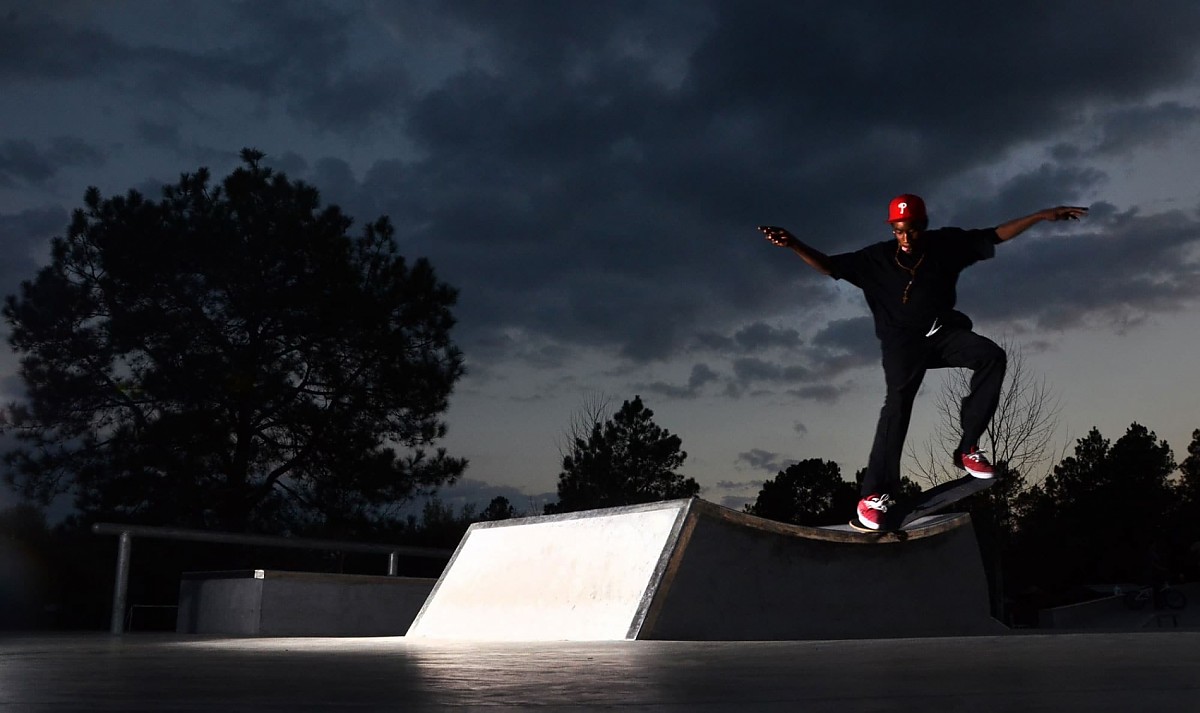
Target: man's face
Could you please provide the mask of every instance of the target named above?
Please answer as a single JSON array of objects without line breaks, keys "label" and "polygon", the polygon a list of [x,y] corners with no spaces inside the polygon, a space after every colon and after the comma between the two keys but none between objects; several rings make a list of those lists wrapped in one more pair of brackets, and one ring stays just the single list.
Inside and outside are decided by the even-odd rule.
[{"label": "man's face", "polygon": [[924,226],[915,221],[902,220],[891,223],[893,234],[898,242],[900,249],[906,253],[911,253],[916,252],[919,247],[922,233]]}]

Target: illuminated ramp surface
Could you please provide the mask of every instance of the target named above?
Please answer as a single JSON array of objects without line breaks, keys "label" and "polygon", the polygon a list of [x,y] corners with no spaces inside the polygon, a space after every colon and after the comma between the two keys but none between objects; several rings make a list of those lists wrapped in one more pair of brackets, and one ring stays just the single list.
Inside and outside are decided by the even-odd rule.
[{"label": "illuminated ramp surface", "polygon": [[652,504],[475,524],[469,529],[407,634],[414,638],[509,641],[653,639],[696,640],[772,640],[905,637],[999,633],[1004,628],[990,617],[986,581],[970,518],[964,514],[932,515],[904,533],[862,534],[845,526],[826,528],[792,526],[748,515],[693,498]]}]

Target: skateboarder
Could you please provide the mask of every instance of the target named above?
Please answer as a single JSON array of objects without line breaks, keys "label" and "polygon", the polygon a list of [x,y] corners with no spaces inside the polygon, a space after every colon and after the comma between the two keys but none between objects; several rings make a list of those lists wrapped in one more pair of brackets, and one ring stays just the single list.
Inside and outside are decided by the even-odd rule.
[{"label": "skateboarder", "polygon": [[995,473],[977,444],[998,405],[1006,363],[1005,352],[992,341],[973,332],[971,319],[955,310],[958,275],[975,262],[993,257],[996,244],[1010,240],[1039,222],[1077,219],[1087,214],[1087,208],[1064,206],[1050,208],[985,229],[967,230],[952,228],[929,229],[925,204],[919,196],[905,193],[890,201],[888,219],[894,238],[853,252],[827,255],[803,242],[784,228],[761,225],[759,229],[773,245],[789,248],[818,272],[853,284],[862,290],[874,319],[875,331],[881,345],[886,391],[856,513],[860,524],[869,529],[879,529],[900,483],[900,460],[915,397],[928,368],[958,367],[972,369],[970,391],[961,403],[961,444],[952,455],[954,465],[978,478],[991,478]]}]

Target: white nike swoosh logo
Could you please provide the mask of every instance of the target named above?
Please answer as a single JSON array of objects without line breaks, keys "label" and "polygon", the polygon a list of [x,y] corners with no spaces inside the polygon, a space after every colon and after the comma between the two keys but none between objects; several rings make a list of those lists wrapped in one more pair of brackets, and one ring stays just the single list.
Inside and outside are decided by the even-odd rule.
[{"label": "white nike swoosh logo", "polygon": [[941,325],[938,324],[938,320],[936,318],[932,326],[925,336],[925,337],[929,337],[935,334],[941,329]]}]

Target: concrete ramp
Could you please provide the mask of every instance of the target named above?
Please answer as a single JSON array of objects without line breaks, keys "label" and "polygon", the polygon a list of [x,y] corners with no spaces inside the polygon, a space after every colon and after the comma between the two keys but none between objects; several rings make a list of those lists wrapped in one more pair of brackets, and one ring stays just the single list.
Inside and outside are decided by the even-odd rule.
[{"label": "concrete ramp", "polygon": [[879,535],[859,533],[846,526],[827,528],[792,526],[748,515],[694,498],[635,506],[476,524],[469,529],[406,636],[417,638],[504,641],[656,639],[691,640],[776,640],[920,636],[998,633],[1004,628],[990,618],[986,582],[970,518],[965,513],[926,517],[913,530]]}]

